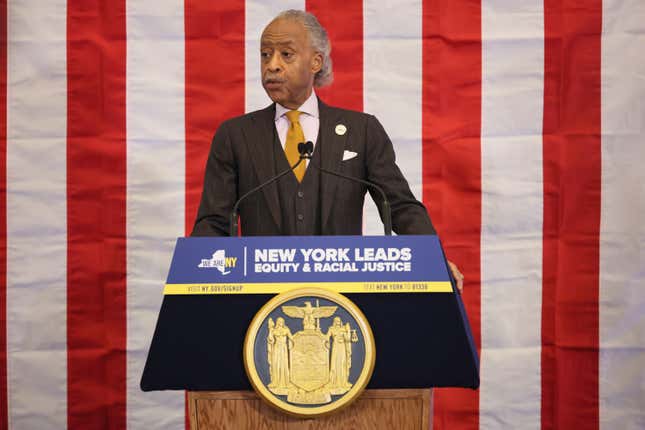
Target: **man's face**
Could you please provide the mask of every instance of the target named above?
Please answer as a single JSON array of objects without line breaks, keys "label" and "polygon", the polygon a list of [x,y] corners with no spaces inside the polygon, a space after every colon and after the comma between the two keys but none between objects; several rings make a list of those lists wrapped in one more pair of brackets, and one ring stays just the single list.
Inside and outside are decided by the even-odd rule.
[{"label": "man's face", "polygon": [[322,55],[315,52],[309,39],[308,33],[302,24],[296,21],[288,19],[278,19],[269,24],[264,31],[261,38],[261,66],[263,87],[271,99],[289,109],[298,109],[311,94],[315,74],[322,68]]}]

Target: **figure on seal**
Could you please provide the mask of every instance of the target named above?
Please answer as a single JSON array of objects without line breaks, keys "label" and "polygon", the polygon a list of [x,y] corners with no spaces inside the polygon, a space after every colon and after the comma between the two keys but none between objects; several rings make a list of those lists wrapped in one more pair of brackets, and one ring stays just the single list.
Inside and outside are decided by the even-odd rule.
[{"label": "figure on seal", "polygon": [[353,386],[349,381],[349,374],[351,366],[352,347],[351,343],[356,340],[352,339],[349,322],[344,325],[339,317],[335,317],[326,334],[327,338],[332,340],[331,350],[330,373],[328,386],[331,394],[336,395],[343,394],[348,391]]},{"label": "figure on seal", "polygon": [[269,333],[267,337],[267,346],[269,370],[271,382],[269,383],[268,387],[273,393],[281,395],[286,395],[290,387],[289,350],[290,343],[293,344],[293,337],[289,327],[286,326],[283,317],[278,317],[275,324],[270,317],[268,323]]}]

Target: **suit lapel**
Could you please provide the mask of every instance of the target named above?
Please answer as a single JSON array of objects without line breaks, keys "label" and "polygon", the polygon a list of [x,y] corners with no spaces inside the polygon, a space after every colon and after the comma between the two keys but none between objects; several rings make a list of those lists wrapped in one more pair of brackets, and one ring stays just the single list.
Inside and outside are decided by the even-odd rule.
[{"label": "suit lapel", "polygon": [[[343,151],[345,147],[346,135],[338,135],[335,131],[336,126],[343,123],[342,118],[339,111],[329,107],[319,100],[319,110],[320,120],[319,139],[322,144],[321,159],[321,166],[325,169],[335,172],[340,172]],[[321,173],[321,218],[323,229],[327,222],[334,200],[335,191],[340,179],[332,175],[325,173]]]},{"label": "suit lapel", "polygon": [[[251,119],[252,123],[250,126],[243,129],[251,158],[258,180],[258,185],[265,182],[275,175],[272,153],[273,149],[274,129],[275,103],[265,109],[255,112]],[[266,199],[267,205],[274,220],[280,231],[281,227],[281,220],[277,184],[275,182],[264,187],[262,191]]]}]

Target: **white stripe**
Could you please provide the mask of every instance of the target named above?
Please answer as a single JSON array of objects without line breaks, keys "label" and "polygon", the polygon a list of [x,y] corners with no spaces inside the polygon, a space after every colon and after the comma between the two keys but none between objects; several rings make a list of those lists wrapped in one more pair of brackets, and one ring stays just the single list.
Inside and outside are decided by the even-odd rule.
[{"label": "white stripe", "polygon": [[[420,0],[364,0],[364,110],[377,116],[393,142],[397,157],[397,162],[417,199],[422,199],[422,32],[422,5]],[[363,234],[381,235],[383,231],[382,223],[375,205],[369,197],[367,198]]]},{"label": "white stripe", "polygon": [[542,177],[542,138],[544,43],[543,4],[541,0],[484,0],[482,4],[482,220],[481,255],[482,271],[481,316],[482,348],[481,355],[480,428],[509,429],[540,429],[541,382],[540,376],[541,332],[543,196]]},{"label": "white stripe", "polygon": [[67,225],[66,216],[66,145],[67,111],[66,46],[66,1],[51,1],[20,0],[8,2],[7,170],[7,345],[9,429],[63,429],[67,427],[66,268]]},{"label": "white stripe", "polygon": [[260,67],[260,39],[262,31],[277,14],[284,10],[291,9],[305,9],[305,0],[249,0],[246,2],[245,17],[245,80],[246,84],[245,93],[245,110],[248,112],[263,108],[269,105],[271,101],[266,94],[261,84]]},{"label": "white stripe", "polygon": [[600,340],[599,373],[600,429],[645,429],[645,373],[643,369],[645,361],[645,296],[643,289],[645,282],[645,225],[642,218],[645,213],[645,175],[642,170],[645,157],[645,59],[642,53],[645,45],[645,3],[641,0],[604,0],[603,5],[602,63],[602,148],[602,168],[600,250],[600,289],[599,294]]},{"label": "white stripe", "polygon": [[127,264],[127,429],[185,429],[184,392],[178,391],[143,393],[138,386],[162,300],[162,291],[176,237],[184,235],[185,155],[184,94],[184,3],[180,0],[160,0],[155,2],[143,1],[127,1]]}]

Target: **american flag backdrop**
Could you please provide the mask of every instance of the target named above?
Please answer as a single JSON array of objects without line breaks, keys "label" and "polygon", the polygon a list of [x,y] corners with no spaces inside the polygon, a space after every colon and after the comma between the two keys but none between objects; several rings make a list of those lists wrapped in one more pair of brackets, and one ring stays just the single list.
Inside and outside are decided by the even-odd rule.
[{"label": "american flag backdrop", "polygon": [[[370,112],[380,119],[394,142],[399,164],[416,194],[427,206],[449,256],[466,275],[464,299],[481,359],[480,390],[436,389],[434,429],[645,429],[645,167],[645,21],[644,0],[325,0],[0,0],[0,428],[19,429],[185,429],[185,398],[182,392],[141,393],[138,385],[162,297],[162,289],[175,238],[189,233],[196,213],[210,139],[221,121],[268,105],[259,77],[259,33],[280,10],[292,8],[311,10],[329,30],[336,82],[317,93],[328,104]],[[366,212],[365,233],[380,234],[381,227],[371,202]]]}]

